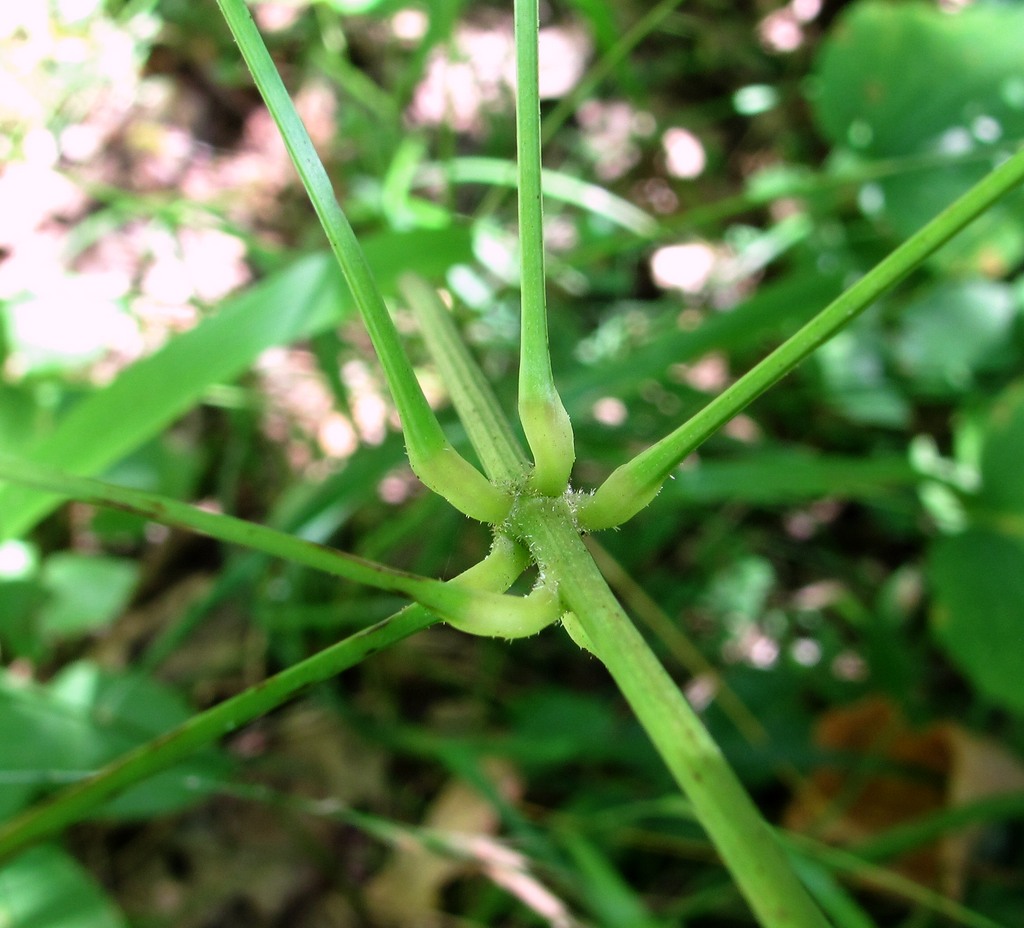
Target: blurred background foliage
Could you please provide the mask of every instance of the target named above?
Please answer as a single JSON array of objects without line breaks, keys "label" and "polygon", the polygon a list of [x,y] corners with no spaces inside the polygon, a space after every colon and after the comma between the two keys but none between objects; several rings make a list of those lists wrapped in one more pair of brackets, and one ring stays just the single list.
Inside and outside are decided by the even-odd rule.
[{"label": "blurred background foliage", "polygon": [[[1023,197],[1001,203],[685,462],[655,502],[627,527],[589,539],[596,558],[771,819],[788,828],[795,861],[838,926],[1018,925],[1024,920],[1024,479]],[[422,573],[451,577],[486,552],[488,534],[424,492],[405,465],[395,414],[314,218],[212,0],[54,0],[0,9],[0,446],[43,462],[212,506]],[[577,430],[576,486],[586,488],[683,420],[1012,150],[1024,136],[1023,7],[1000,2],[550,2],[541,33],[552,352],[556,377]],[[0,920],[15,926],[748,925],[730,881],[600,667],[555,630],[515,644],[467,638],[442,627],[406,642],[107,806],[100,818],[0,869]],[[0,730],[3,815],[401,605],[392,598],[118,514],[0,486]],[[385,291],[409,268],[444,286],[456,318],[508,410],[514,409],[517,319],[511,9],[459,0],[281,0],[252,7]],[[457,443],[465,444],[410,315],[395,297],[394,310],[425,386]]]}]

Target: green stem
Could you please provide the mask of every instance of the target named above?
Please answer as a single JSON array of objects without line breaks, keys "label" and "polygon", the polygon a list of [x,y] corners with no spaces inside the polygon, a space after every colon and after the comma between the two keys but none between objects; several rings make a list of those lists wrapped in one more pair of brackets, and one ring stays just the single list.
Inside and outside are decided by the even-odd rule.
[{"label": "green stem", "polygon": [[567,500],[527,496],[513,509],[512,522],[534,555],[548,583],[556,585],[563,607],[573,612],[595,652],[607,668],[681,788],[693,804],[696,815],[764,928],[827,928],[827,922],[793,872],[773,831],[768,827],[710,735],[617,602],[583,544]]},{"label": "green stem", "polygon": [[536,465],[530,482],[534,490],[547,496],[557,496],[565,492],[575,458],[574,439],[570,420],[555,387],[551,366],[547,327],[544,258],[538,58],[538,0],[515,0],[514,9],[517,63],[516,80],[516,110],[522,300],[519,391],[519,416]]},{"label": "green stem", "polygon": [[497,485],[511,487],[521,485],[529,469],[529,462],[497,400],[493,390],[463,341],[451,316],[434,289],[424,279],[412,274],[404,274],[399,282],[402,293],[416,316],[421,334],[448,390],[460,419],[488,477]]},{"label": "green stem", "polygon": [[982,213],[1024,180],[1024,149],[1020,150],[895,250],[772,353],[676,430],[614,471],[594,495],[580,503],[580,523],[590,531],[608,528],[625,522],[651,502],[673,469],[705,440],[770,387],[777,383],[803,360]]},{"label": "green stem", "polygon": [[695,644],[616,559],[592,535],[585,539],[586,547],[611,588],[633,615],[655,635],[660,643],[688,673],[695,677],[701,676],[713,684],[716,703],[748,742],[753,745],[766,743],[769,736],[763,725]]},{"label": "green stem", "polygon": [[[211,742],[269,712],[313,685],[327,680],[369,656],[437,622],[437,617],[421,605],[413,605],[240,693],[115,760],[89,778],[62,791],[0,826],[0,860],[41,839],[54,835],[68,825],[80,820],[117,792],[171,766]],[[500,535],[488,557],[456,578],[460,585],[493,597],[510,587],[530,561],[525,549],[511,539]],[[485,606],[451,623],[467,633],[509,637],[535,633],[558,617],[550,601],[542,622],[512,630],[499,614]],[[532,595],[542,600],[552,596],[543,588]]]},{"label": "green stem", "polygon": [[221,11],[235,38],[257,86],[277,126],[354,297],[377,354],[402,421],[410,462],[415,473],[425,484],[466,514],[483,522],[500,523],[512,505],[509,497],[494,487],[450,446],[418,383],[390,315],[349,222],[334,196],[333,187],[243,0],[218,0]]},{"label": "green stem", "polygon": [[241,726],[264,715],[313,685],[327,680],[369,656],[435,623],[437,618],[421,606],[411,606],[397,614],[355,634],[214,707],[194,716],[180,726],[124,755],[85,779],[0,825],[0,860],[4,860],[34,842],[56,835],[68,825],[78,822],[115,794],[167,768]]},{"label": "green stem", "polygon": [[404,572],[260,525],[161,496],[54,471],[0,455],[0,478],[97,505],[119,508],[164,524],[179,526],[222,541],[256,550],[342,578],[406,595],[453,623],[471,625],[480,614],[487,614],[489,622],[506,630],[500,633],[509,638],[531,633],[554,620],[557,615],[541,593],[525,598],[497,594]]},{"label": "green stem", "polygon": [[[589,99],[602,81],[628,57],[629,53],[667,17],[684,0],[663,0],[630,27],[614,45],[605,52],[601,59],[594,64],[570,93],[562,97],[554,108],[544,120],[541,129],[541,140],[544,144],[553,137],[582,101]],[[477,221],[493,215],[504,202],[503,190],[495,189],[484,200],[475,216]]]}]

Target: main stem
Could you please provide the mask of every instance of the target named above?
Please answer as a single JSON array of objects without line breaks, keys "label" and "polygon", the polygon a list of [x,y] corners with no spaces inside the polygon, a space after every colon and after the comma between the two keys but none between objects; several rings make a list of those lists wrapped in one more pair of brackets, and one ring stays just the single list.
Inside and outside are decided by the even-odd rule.
[{"label": "main stem", "polygon": [[618,603],[581,540],[567,500],[527,496],[513,509],[512,522],[524,542],[528,544],[548,583],[555,584],[563,606],[575,614],[600,660],[604,663],[677,782],[693,804],[697,816],[763,928],[828,928],[828,922],[795,876],[777,840],[705,728]]}]

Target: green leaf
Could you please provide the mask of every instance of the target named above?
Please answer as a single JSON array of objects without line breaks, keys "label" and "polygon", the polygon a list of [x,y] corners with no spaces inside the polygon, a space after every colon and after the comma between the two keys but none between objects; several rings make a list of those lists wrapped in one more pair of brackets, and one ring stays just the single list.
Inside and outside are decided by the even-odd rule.
[{"label": "green leaf", "polygon": [[0,924],[14,928],[122,928],[127,924],[119,911],[81,866],[65,852],[53,846],[42,846],[28,851],[0,869]]},{"label": "green leaf", "polygon": [[881,327],[877,316],[869,312],[822,346],[815,355],[815,362],[821,373],[823,392],[832,406],[850,421],[859,424],[904,427],[910,418],[909,406],[883,361],[884,350],[891,338]]},{"label": "green leaf", "polygon": [[46,560],[42,572],[42,583],[49,597],[39,612],[40,631],[45,637],[56,640],[76,636],[102,627],[113,621],[126,607],[137,581],[139,569],[135,562],[129,559],[64,552],[52,555]]},{"label": "green leaf", "polygon": [[[46,786],[74,781],[141,743],[184,722],[191,714],[189,707],[173,690],[142,674],[105,672],[92,663],[82,662],[67,667],[47,686],[27,686],[6,675],[0,678],[0,738],[5,746],[3,766],[7,780],[0,803],[0,813],[8,815],[26,804]],[[133,787],[102,810],[104,815],[119,817],[144,817],[181,808],[200,798],[202,792],[190,785],[189,777],[199,777],[205,782],[221,777],[225,763],[210,750]]]},{"label": "green leaf", "polygon": [[1024,713],[1024,587],[1024,541],[977,527],[939,541],[931,550],[928,564],[929,578],[934,594],[931,627],[950,660],[967,676],[978,691],[1005,708]]},{"label": "green leaf", "polygon": [[659,499],[659,504],[682,505],[739,502],[764,505],[776,505],[816,499],[825,496],[860,499],[877,498],[903,487],[913,486],[921,479],[904,455],[880,455],[863,459],[820,455],[804,449],[767,449],[756,454],[733,460],[703,460],[695,467],[678,470],[665,486]]},{"label": "green leaf", "polygon": [[0,447],[24,447],[32,438],[37,428],[40,417],[37,399],[33,391],[26,386],[5,384],[0,384]]},{"label": "green leaf", "polygon": [[1006,514],[1019,520],[1024,519],[1024,480],[1022,476],[1022,463],[1024,459],[1024,382],[1019,382],[1003,393],[991,411],[982,446],[980,466],[982,479],[982,488],[977,498],[977,505],[987,511]]},{"label": "green leaf", "polygon": [[[343,294],[340,278],[325,254],[304,259],[226,304],[219,313],[169,343],[158,352],[127,369],[107,387],[81,401],[66,414],[52,432],[18,453],[38,463],[56,465],[80,475],[99,473],[194,406],[211,384],[234,379],[244,371],[265,348],[294,339],[325,317],[335,317]],[[54,507],[56,499],[33,491],[6,486],[0,488],[0,535],[20,535]]]},{"label": "green leaf", "polygon": [[[1024,137],[1024,80],[1020,67],[1020,37],[1024,32],[1024,9],[1018,5],[978,4],[951,15],[927,4],[865,2],[851,6],[825,44],[816,66],[815,118],[827,139],[871,159],[923,156],[950,158],[947,163],[882,181],[868,189],[867,201],[900,237],[913,233],[996,164],[1006,141]],[[1020,197],[991,211],[942,255],[941,260],[959,267],[1002,272],[1024,256],[1024,235],[1018,222]]]},{"label": "green leaf", "polygon": [[826,41],[816,66],[817,91],[813,115],[829,140],[874,157],[889,157],[923,152],[971,149],[997,138],[1018,138],[1024,135],[1024,77],[1021,72],[1020,36],[1024,33],[1024,7],[1007,4],[978,4],[951,15],[930,4],[865,2],[851,6]]},{"label": "green leaf", "polygon": [[978,373],[999,368],[1014,360],[1009,338],[1018,312],[1012,289],[1008,286],[981,280],[946,283],[932,289],[906,307],[900,315],[900,329],[895,346],[896,360],[904,373],[915,380],[915,388],[928,395],[956,395],[973,386]]}]

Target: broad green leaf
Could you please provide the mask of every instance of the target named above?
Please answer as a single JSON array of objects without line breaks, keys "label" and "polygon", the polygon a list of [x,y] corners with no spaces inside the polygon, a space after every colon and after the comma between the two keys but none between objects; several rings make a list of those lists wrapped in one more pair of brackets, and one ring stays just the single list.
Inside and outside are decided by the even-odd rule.
[{"label": "broad green leaf", "polygon": [[982,280],[942,283],[918,297],[902,310],[899,319],[899,331],[894,348],[896,360],[903,373],[913,379],[916,390],[928,395],[957,395],[973,386],[978,373],[994,370],[1013,362],[1015,356],[1011,344],[1011,333],[1018,313],[1012,287]]},{"label": "broad green leaf", "polygon": [[[166,427],[202,399],[206,390],[213,384],[234,380],[267,348],[310,335],[340,321],[351,309],[351,298],[331,257],[325,253],[306,257],[227,303],[218,313],[174,340],[155,354],[126,369],[112,384],[79,402],[59,421],[54,430],[26,447],[13,448],[20,456],[80,475],[96,475]],[[382,288],[391,293],[396,276],[403,270],[414,270],[430,278],[442,273],[452,264],[468,260],[472,252],[469,231],[459,228],[382,234],[368,240],[364,250],[370,266]],[[15,536],[26,531],[58,504],[53,496],[17,487],[0,486],[0,538]]]},{"label": "broad green leaf", "polygon": [[138,564],[133,560],[113,557],[63,552],[50,556],[43,565],[41,581],[48,598],[39,611],[40,634],[50,639],[64,639],[98,629],[112,622],[126,607],[137,581],[139,570]]},{"label": "broad green leaf", "polygon": [[33,545],[17,540],[0,541],[0,655],[8,662],[17,657],[24,657],[34,661],[43,658],[43,648],[38,631],[38,608],[45,598],[45,593],[40,583],[39,572],[40,568],[38,551]]},{"label": "broad green leaf", "polygon": [[[340,278],[326,255],[318,255],[302,260],[225,305],[221,311],[192,330],[172,340],[162,350],[127,369],[106,388],[82,400],[61,419],[54,430],[25,449],[16,449],[26,458],[84,475],[101,472],[196,404],[210,385],[235,378],[267,347],[294,339],[311,326],[337,312],[344,296]],[[22,533],[55,506],[53,498],[37,492],[6,486],[0,489],[0,534],[10,537]]]},{"label": "broad green leaf", "polygon": [[518,759],[525,763],[542,767],[572,763],[586,759],[612,760],[621,758],[620,751],[629,757],[636,746],[633,740],[625,736],[624,727],[609,705],[592,695],[585,696],[562,689],[537,689],[510,702],[507,709],[511,717],[515,743],[525,752]]},{"label": "broad green leaf", "polygon": [[25,386],[0,383],[0,446],[13,447],[22,447],[31,440],[38,426],[40,411],[33,391]]},{"label": "broad green leaf", "polygon": [[[67,667],[46,686],[24,685],[8,675],[0,676],[0,742],[5,746],[1,766],[6,783],[0,794],[0,813],[8,815],[24,805],[45,788],[78,779],[135,746],[170,729],[191,717],[189,707],[173,690],[142,674],[105,672],[93,664],[82,662]],[[130,789],[104,808],[103,815],[119,817],[144,817],[180,808],[200,798],[201,790],[190,787],[190,776],[208,782],[221,776],[225,765],[215,752],[207,751]]]},{"label": "broad green leaf", "polygon": [[45,593],[37,578],[25,579],[0,579],[0,652],[7,662],[19,656],[35,661],[41,660],[46,652],[38,630],[38,608],[45,599]]},{"label": "broad green leaf", "polygon": [[929,555],[928,570],[933,594],[932,629],[950,660],[968,677],[978,691],[1005,708],[1024,714],[1024,540],[1007,536],[986,528],[974,527],[960,534],[944,538],[935,544]]},{"label": "broad green leaf", "polygon": [[982,446],[980,467],[983,486],[977,498],[977,505],[987,512],[992,512],[998,519],[1002,514],[1016,520],[1018,533],[1024,534],[1020,524],[1024,521],[1024,382],[1020,382],[1004,392],[991,411]]},{"label": "broad green leaf", "polygon": [[[1020,37],[1024,32],[1024,8],[1018,5],[977,4],[951,15],[930,4],[863,2],[850,7],[824,45],[816,67],[814,114],[825,136],[834,143],[873,160],[908,157],[945,157],[956,160],[883,181],[867,189],[866,200],[901,238],[912,233],[988,171],[999,157],[1001,144],[1024,136],[1024,81],[1020,60]],[[1024,236],[1018,220],[1020,197],[992,209],[943,253],[942,261],[1001,274],[1024,254]]]},{"label": "broad green leaf", "polygon": [[0,925],[16,928],[123,928],[127,923],[113,903],[81,866],[64,850],[48,845],[31,849],[0,869]]},{"label": "broad green leaf", "polygon": [[814,101],[814,115],[829,140],[876,158],[931,151],[957,153],[1000,139],[1024,136],[1024,75],[1021,70],[1021,36],[1024,32],[1024,7],[1008,4],[978,4],[951,15],[933,5],[917,2],[894,4],[872,1],[851,5],[826,41],[816,67],[817,91]]},{"label": "broad green leaf", "polygon": [[876,315],[869,312],[820,347],[814,357],[814,363],[820,371],[824,395],[832,406],[851,422],[862,424],[901,427],[906,425],[910,414],[909,405],[887,369],[883,359],[888,339]]}]

